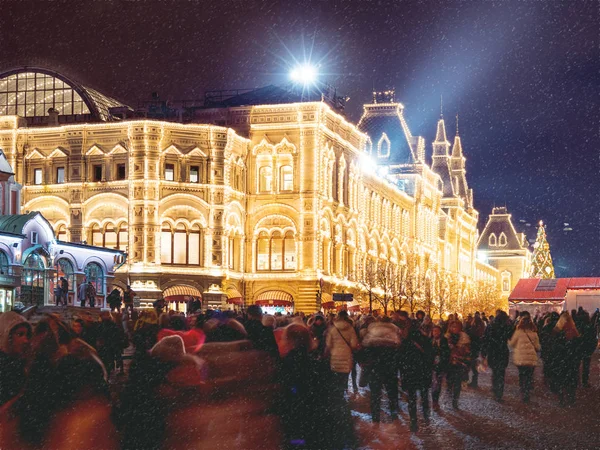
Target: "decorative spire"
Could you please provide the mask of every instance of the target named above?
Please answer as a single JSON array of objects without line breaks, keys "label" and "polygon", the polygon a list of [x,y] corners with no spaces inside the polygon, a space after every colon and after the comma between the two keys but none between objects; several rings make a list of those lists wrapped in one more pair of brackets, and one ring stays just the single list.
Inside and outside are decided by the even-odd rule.
[{"label": "decorative spire", "polygon": [[454,141],[452,149],[452,157],[455,158],[461,158],[463,157],[462,146],[460,137],[457,133],[454,139]]},{"label": "decorative spire", "polygon": [[534,278],[551,279],[555,277],[553,264],[549,246],[547,240],[543,221],[540,221],[536,241],[534,244],[534,251],[532,259],[531,273],[531,277]]},{"label": "decorative spire", "polygon": [[443,118],[443,96],[444,95],[440,94],[440,120],[444,119]]},{"label": "decorative spire", "polygon": [[456,136],[459,136],[459,116],[457,112],[456,117]]},{"label": "decorative spire", "polygon": [[442,143],[447,144],[449,145],[446,134],[445,125],[443,118],[440,118],[437,124],[437,129],[436,134],[435,143]]}]

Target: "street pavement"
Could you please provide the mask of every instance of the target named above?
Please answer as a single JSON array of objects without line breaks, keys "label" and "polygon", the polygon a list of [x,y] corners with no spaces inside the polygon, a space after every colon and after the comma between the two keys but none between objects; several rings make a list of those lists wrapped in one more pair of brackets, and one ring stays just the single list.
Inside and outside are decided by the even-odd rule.
[{"label": "street pavement", "polygon": [[534,392],[530,404],[521,403],[518,385],[518,372],[512,362],[507,370],[505,394],[503,403],[496,402],[491,396],[491,373],[484,373],[479,375],[479,389],[464,387],[460,400],[460,410],[456,411],[451,408],[451,400],[444,385],[439,411],[432,410],[430,425],[423,424],[421,406],[419,400],[419,431],[413,434],[409,430],[409,418],[405,399],[401,401],[401,411],[397,420],[391,421],[387,400],[382,401],[382,422],[378,424],[371,423],[368,388],[359,388],[358,395],[350,394],[349,401],[361,449],[567,449],[600,449],[600,368],[599,351],[593,357],[590,380],[592,388],[578,388],[575,407],[564,408],[559,406],[558,399],[543,383],[541,366],[536,368]]}]

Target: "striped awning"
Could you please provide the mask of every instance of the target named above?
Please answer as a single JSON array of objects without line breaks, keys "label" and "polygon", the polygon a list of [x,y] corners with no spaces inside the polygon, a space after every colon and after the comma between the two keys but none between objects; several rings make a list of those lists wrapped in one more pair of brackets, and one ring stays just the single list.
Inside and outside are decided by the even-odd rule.
[{"label": "striped awning", "polygon": [[292,304],[293,300],[292,295],[287,293],[283,291],[274,290],[264,292],[258,296],[255,300],[255,304],[262,306],[288,306]]},{"label": "striped awning", "polygon": [[227,301],[227,302],[231,304],[242,305],[243,303],[243,299],[241,293],[236,289],[231,287],[231,288],[226,289]]},{"label": "striped awning", "polygon": [[202,295],[200,291],[193,287],[186,285],[180,285],[168,288],[163,291],[163,296],[165,301],[170,302],[183,302],[192,300],[195,297],[202,299]]}]

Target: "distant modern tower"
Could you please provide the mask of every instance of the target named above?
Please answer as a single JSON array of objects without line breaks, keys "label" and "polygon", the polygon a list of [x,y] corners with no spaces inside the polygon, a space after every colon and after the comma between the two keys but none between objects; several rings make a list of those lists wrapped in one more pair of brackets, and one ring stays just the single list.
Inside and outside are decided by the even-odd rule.
[{"label": "distant modern tower", "polygon": [[540,221],[536,241],[534,244],[534,250],[531,269],[531,277],[534,278],[550,279],[555,278],[554,270],[549,245],[546,238],[545,228],[542,221]]}]

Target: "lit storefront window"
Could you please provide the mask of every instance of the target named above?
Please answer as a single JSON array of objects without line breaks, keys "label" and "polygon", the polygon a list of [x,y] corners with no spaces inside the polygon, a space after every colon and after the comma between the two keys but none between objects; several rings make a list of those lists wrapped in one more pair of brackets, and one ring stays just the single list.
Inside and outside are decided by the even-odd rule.
[{"label": "lit storefront window", "polygon": [[281,177],[280,181],[281,191],[293,191],[293,171],[291,166],[287,165],[280,168],[280,177]]},{"label": "lit storefront window", "polygon": [[260,233],[257,240],[257,259],[256,263],[257,271],[272,271],[293,270],[297,270],[296,249],[296,244],[295,239],[291,231],[286,232],[284,236],[278,231],[274,231],[270,237],[265,231]]}]

